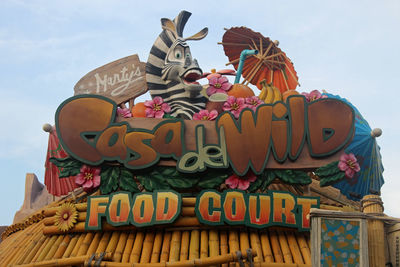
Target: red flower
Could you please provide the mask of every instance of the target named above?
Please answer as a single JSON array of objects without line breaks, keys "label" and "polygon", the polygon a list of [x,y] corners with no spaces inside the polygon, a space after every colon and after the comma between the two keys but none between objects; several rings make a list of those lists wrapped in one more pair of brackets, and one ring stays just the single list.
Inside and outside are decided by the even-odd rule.
[{"label": "red flower", "polygon": [[90,189],[98,187],[100,184],[100,179],[101,181],[100,174],[100,168],[84,165],[80,168],[80,173],[76,176],[75,181],[75,183],[81,186],[82,186],[85,191],[89,191]]},{"label": "red flower", "polygon": [[224,111],[229,111],[236,117],[234,118],[239,118],[240,113],[245,107],[246,109],[245,99],[243,98],[237,98],[233,96],[229,96],[226,102],[224,103],[223,108]]},{"label": "red flower", "polygon": [[252,96],[247,98],[246,97],[245,102],[248,108],[250,108],[254,111],[256,111],[256,108],[260,105],[265,103],[256,96]]},{"label": "red flower", "polygon": [[118,115],[119,115],[125,118],[128,118],[132,117],[132,114],[129,108],[123,108],[125,109],[119,108],[117,110]]},{"label": "red flower", "polygon": [[210,112],[207,110],[202,110],[193,115],[193,120],[206,120],[210,121],[215,120],[215,119],[218,115],[218,112],[215,110],[210,111]]},{"label": "red flower", "polygon": [[340,160],[338,164],[338,167],[340,170],[345,172],[345,176],[348,178],[353,178],[353,177],[355,173],[360,171],[360,167],[357,161],[357,159],[354,155],[353,153],[347,154],[346,155],[345,153],[341,155]]},{"label": "red flower", "polygon": [[161,97],[157,96],[152,100],[145,101],[145,106],[147,107],[145,113],[146,111],[146,117],[159,118],[163,118],[164,114],[167,113],[171,112],[171,110],[170,106],[166,103],[165,104],[163,100]]},{"label": "red flower", "polygon": [[227,93],[225,92],[232,88],[232,84],[230,84],[227,78],[223,76],[217,77],[214,76],[209,79],[209,85],[211,85],[207,88],[206,92],[209,96],[216,93]]},{"label": "red flower", "polygon": [[245,190],[249,187],[251,182],[254,182],[257,178],[257,177],[253,172],[249,172],[244,176],[239,176],[235,174],[232,175],[225,180],[225,183],[229,188],[234,189],[238,189]]}]

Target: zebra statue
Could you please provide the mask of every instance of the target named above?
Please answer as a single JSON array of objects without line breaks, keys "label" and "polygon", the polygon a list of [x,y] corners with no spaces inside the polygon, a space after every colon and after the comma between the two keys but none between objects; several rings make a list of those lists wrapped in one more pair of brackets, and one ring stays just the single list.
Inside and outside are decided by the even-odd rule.
[{"label": "zebra statue", "polygon": [[172,21],[166,18],[161,19],[161,22],[163,30],[156,40],[151,49],[149,57],[146,66],[146,78],[149,92],[152,98],[159,96],[171,106],[171,116],[187,119],[192,119],[193,114],[205,108],[207,99],[200,93],[202,86],[196,81],[201,78],[203,73],[198,64],[196,59],[193,59],[189,47],[186,42],[188,40],[201,40],[208,34],[208,28],[205,28],[193,36],[186,38],[182,37],[184,26],[192,13],[185,11],[181,11],[179,15]]}]

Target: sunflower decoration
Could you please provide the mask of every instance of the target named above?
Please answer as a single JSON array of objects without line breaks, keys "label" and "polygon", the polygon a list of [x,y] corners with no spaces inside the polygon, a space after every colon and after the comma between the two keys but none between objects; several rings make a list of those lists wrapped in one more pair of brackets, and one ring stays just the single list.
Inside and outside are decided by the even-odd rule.
[{"label": "sunflower decoration", "polygon": [[70,230],[75,224],[77,220],[78,214],[78,213],[74,204],[72,203],[67,202],[67,203],[62,204],[58,209],[55,216],[55,223],[54,223],[58,228],[60,230],[64,232]]}]

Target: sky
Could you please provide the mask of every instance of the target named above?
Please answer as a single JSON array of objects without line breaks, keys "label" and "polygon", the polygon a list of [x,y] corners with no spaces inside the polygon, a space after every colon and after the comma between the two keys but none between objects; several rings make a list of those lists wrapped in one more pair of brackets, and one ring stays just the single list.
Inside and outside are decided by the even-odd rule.
[{"label": "sky", "polygon": [[228,61],[220,44],[225,28],[244,26],[280,42],[279,46],[293,62],[301,85],[297,90],[308,92],[315,89],[322,90],[345,97],[356,106],[372,128],[382,128],[383,134],[378,139],[385,169],[384,173],[385,183],[381,189],[386,214],[400,218],[400,166],[398,159],[400,155],[400,120],[399,103],[397,95],[400,79],[398,64],[400,60],[400,1],[341,1],[225,1],[110,1],[100,0],[96,1],[2,0],[0,4],[0,159],[1,178],[0,195],[0,225],[11,225],[15,213],[23,204],[26,173],[35,173],[43,184],[44,178],[44,167],[48,136],[41,128],[44,123],[54,124],[54,114],[60,103],[73,95],[73,87],[84,75],[94,69],[123,57],[136,54],[145,62],[152,46],[161,29],[160,19],[164,17],[172,19],[183,9],[193,13],[184,30],[184,36],[190,36],[205,27],[209,28],[209,35],[203,40],[189,42],[193,54],[203,71],[225,69]]}]

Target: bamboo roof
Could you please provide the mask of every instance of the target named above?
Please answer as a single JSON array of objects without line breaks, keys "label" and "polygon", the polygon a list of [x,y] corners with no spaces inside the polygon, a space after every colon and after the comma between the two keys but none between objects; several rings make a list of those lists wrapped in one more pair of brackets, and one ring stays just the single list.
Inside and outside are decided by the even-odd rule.
[{"label": "bamboo roof", "polygon": [[[102,231],[84,231],[84,224],[86,205],[86,194],[80,190],[36,212],[21,222],[8,227],[2,237],[4,241],[0,245],[0,266],[89,266],[97,260],[100,264],[95,266],[209,266],[213,265],[232,266],[232,262],[247,261],[253,261],[255,266],[311,266],[310,239],[309,232],[297,232],[297,230],[286,228],[271,228],[259,230],[243,227],[224,226],[212,227],[200,224],[194,213],[194,198],[184,198],[181,215],[174,224],[147,228],[136,228],[132,226],[118,228],[105,224]],[[289,191],[298,195],[308,194],[321,196],[321,207],[329,209],[343,209],[337,206],[344,206],[343,201],[349,205],[353,204],[344,199],[336,203],[336,191],[321,189],[314,183],[309,187],[296,187],[280,184],[272,184],[269,189]],[[79,212],[78,221],[73,229],[66,233],[60,231],[54,226],[53,217],[55,208],[64,202],[74,201]]]}]

